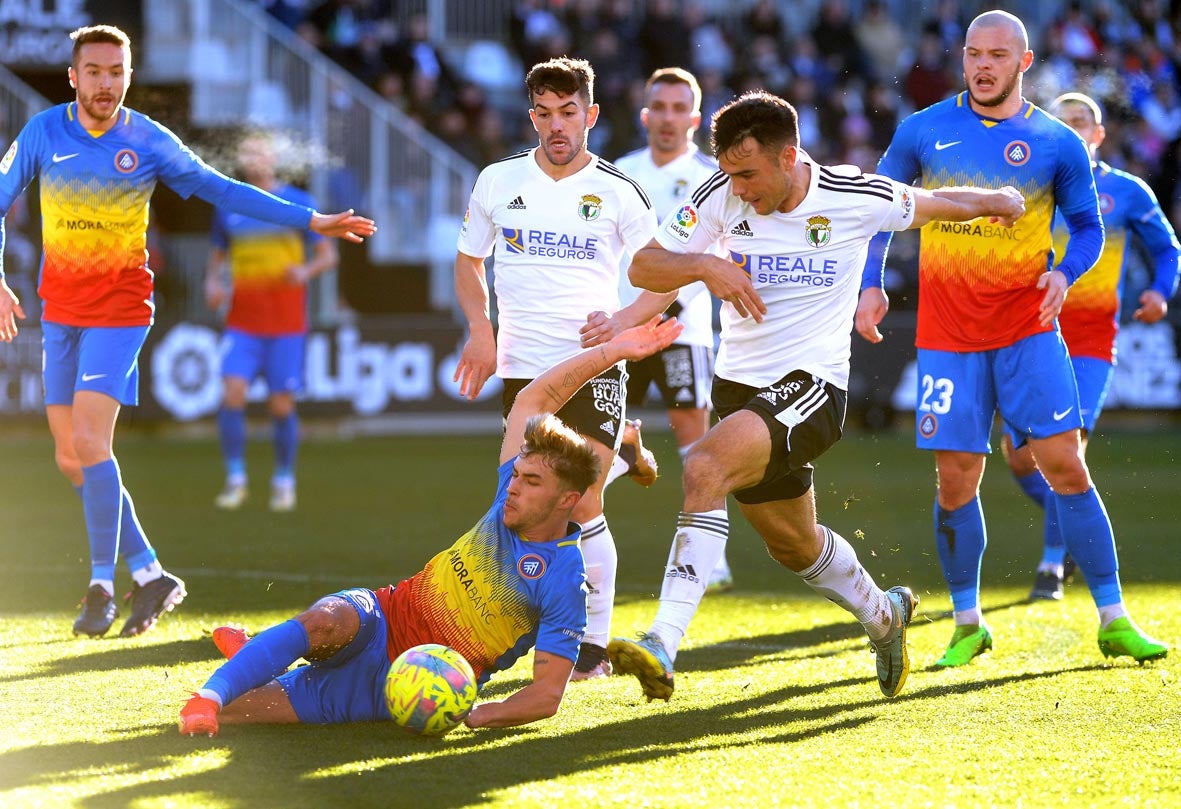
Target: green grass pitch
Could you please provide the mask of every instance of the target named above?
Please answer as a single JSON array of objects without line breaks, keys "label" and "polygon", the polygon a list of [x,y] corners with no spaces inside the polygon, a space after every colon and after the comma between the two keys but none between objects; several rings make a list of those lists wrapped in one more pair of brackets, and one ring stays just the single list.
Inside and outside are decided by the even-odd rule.
[{"label": "green grass pitch", "polygon": [[[414,738],[390,725],[226,727],[218,738],[181,738],[174,723],[181,703],[218,664],[208,631],[221,622],[238,622],[256,630],[293,615],[320,595],[351,585],[377,586],[401,579],[469,527],[490,499],[496,450],[494,437],[401,437],[306,441],[300,456],[300,508],[291,515],[266,510],[267,443],[250,445],[255,495],[238,514],[219,513],[210,505],[221,480],[216,441],[123,432],[117,447],[125,479],[161,560],[188,581],[189,600],[141,639],[74,639],[69,629],[87,581],[86,544],[79,501],[56,471],[47,437],[7,435],[0,449],[0,696],[0,807],[389,807],[532,806],[766,807],[1181,806],[1181,559],[1177,534],[1181,505],[1181,433],[1114,430],[1095,437],[1088,458],[1117,530],[1126,599],[1141,626],[1174,646],[1170,658],[1147,665],[1104,660],[1095,646],[1096,615],[1084,585],[1076,580],[1061,603],[1024,603],[1040,551],[1040,515],[1011,481],[999,455],[990,460],[983,492],[990,537],[983,575],[985,605],[997,647],[965,669],[931,671],[953,628],[932,539],[933,460],[913,448],[909,433],[851,434],[817,463],[816,486],[820,519],[849,539],[880,585],[908,584],[923,598],[910,637],[912,673],[899,699],[881,699],[865,639],[851,619],[773,563],[733,506],[729,554],[737,585],[733,593],[707,596],[678,657],[677,690],[671,702],[646,703],[631,677],[572,684],[557,718],[521,729],[472,732],[462,727],[439,741]],[[650,622],[679,502],[679,467],[669,435],[649,436],[667,472],[649,491],[622,480],[608,491],[608,513],[621,556],[614,633],[631,634]],[[529,659],[494,679],[484,696],[509,694],[530,676]]]}]

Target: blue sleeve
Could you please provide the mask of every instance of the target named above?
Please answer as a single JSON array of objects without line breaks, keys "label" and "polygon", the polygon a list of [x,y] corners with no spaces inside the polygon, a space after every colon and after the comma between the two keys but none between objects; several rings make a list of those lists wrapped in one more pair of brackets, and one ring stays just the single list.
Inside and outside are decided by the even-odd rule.
[{"label": "blue sleeve", "polygon": [[573,662],[577,660],[579,649],[587,625],[585,571],[581,564],[574,564],[573,561],[581,562],[581,553],[575,548],[559,548],[555,562],[564,557],[564,564],[555,566],[560,568],[545,593],[541,609],[535,646],[537,650],[565,658]]},{"label": "blue sleeve", "polygon": [[893,235],[893,231],[883,231],[878,233],[870,240],[866,263],[864,267],[860,289],[864,290],[871,287],[882,288],[884,284],[884,272],[886,264],[886,257]]},{"label": "blue sleeve", "polygon": [[276,224],[305,230],[309,226],[313,210],[305,206],[288,202],[256,187],[230,178],[209,167],[207,172],[192,193],[216,207]]},{"label": "blue sleeve", "polygon": [[207,164],[187,147],[166,127],[147,119],[156,131],[151,134],[153,150],[159,164],[158,174],[161,180],[183,198],[195,195],[217,207],[283,226],[301,229],[308,228],[313,210],[305,206],[291,203],[255,187],[228,177]]},{"label": "blue sleeve", "polygon": [[0,159],[0,279],[4,279],[3,252],[6,240],[4,224],[8,210],[37,174],[38,170],[37,156],[42,142],[42,122],[47,111],[31,118]]},{"label": "blue sleeve", "polygon": [[1092,210],[1086,209],[1073,213],[1062,212],[1069,234],[1066,250],[1061,262],[1054,269],[1061,271],[1066,277],[1071,286],[1081,275],[1092,267],[1101,253],[1104,242],[1104,228],[1097,206]]},{"label": "blue sleeve", "polygon": [[1170,300],[1176,292],[1181,271],[1181,249],[1174,231],[1151,190],[1141,182],[1137,181],[1138,195],[1147,206],[1144,211],[1128,219],[1128,227],[1143,243],[1152,257],[1153,269],[1153,281],[1150,288],[1161,294],[1166,300]]},{"label": "blue sleeve", "polygon": [[[914,116],[910,116],[900,124],[888,148],[880,159],[875,172],[906,184],[913,184],[921,176],[921,165],[918,157],[917,132],[919,127],[913,123]],[[872,287],[883,288],[887,253],[893,236],[893,231],[878,232],[870,241],[866,262],[862,272],[861,291]]]}]

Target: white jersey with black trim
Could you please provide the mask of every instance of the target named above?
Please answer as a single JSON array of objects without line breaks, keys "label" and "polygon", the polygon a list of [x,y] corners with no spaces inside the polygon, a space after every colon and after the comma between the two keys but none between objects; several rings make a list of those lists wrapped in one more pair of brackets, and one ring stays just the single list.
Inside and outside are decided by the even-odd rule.
[{"label": "white jersey with black trim", "polygon": [[[655,165],[649,146],[629,153],[615,161],[615,165],[644,188],[653,204],[657,217],[661,220],[680,205],[691,191],[719,170],[716,161],[700,151],[696,144],[691,142],[688,151],[662,166]],[[685,327],[675,344],[714,346],[712,298],[703,282],[696,282],[681,288],[677,300],[682,309],[676,317]],[[625,267],[621,274],[619,291],[622,305],[627,305],[636,299],[641,292],[628,281]]]},{"label": "white jersey with black trim", "polygon": [[588,165],[571,176],[555,181],[540,169],[532,149],[506,158],[486,167],[476,180],[457,245],[459,252],[484,259],[495,251],[494,286],[498,306],[497,373],[502,378],[532,378],[581,350],[579,332],[591,311],[615,312],[620,308],[618,286],[621,259],[651,241],[657,220],[643,188],[609,163],[592,154]]},{"label": "white jersey with black trim", "polygon": [[756,387],[769,385],[795,369],[806,371],[846,390],[848,385],[851,332],[863,267],[870,239],[880,230],[904,230],[913,222],[915,208],[914,189],[883,176],[864,174],[854,166],[819,166],[801,154],[811,169],[807,195],[793,211],[762,216],[731,192],[730,179],[720,171],[700,186],[686,202],[663,221],[655,238],[668,250],[679,253],[702,253],[719,245],[727,258],[746,271],[768,309],[762,324],[739,316],[728,302],[721,307],[722,333],[715,375],[727,380]]}]

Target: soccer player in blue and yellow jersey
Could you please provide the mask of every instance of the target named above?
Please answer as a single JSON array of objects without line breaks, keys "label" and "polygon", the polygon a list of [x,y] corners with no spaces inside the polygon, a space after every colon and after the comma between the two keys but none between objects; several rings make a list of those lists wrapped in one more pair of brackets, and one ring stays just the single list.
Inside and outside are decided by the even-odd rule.
[{"label": "soccer player in blue and yellow jersey", "polygon": [[[339,259],[334,243],[306,230],[291,228],[219,209],[214,215],[205,287],[206,301],[216,311],[229,299],[221,356],[224,397],[217,421],[226,473],[225,486],[214,501],[219,508],[237,510],[248,496],[245,458],[247,393],[251,383],[260,373],[266,381],[273,431],[274,465],[271,486],[270,509],[287,512],[295,508],[295,463],[298,441],[295,395],[302,388],[307,327],[306,286],[309,280],[333,268]],[[238,161],[245,181],[288,201],[314,208],[314,202],[307,192],[278,180],[275,170],[276,153],[272,138],[261,132],[246,136],[238,146]],[[223,273],[228,262],[232,281],[232,293],[228,292]]]},{"label": "soccer player in blue and yellow jersey", "polygon": [[[1113,529],[1080,450],[1079,392],[1056,318],[1070,286],[1100,257],[1103,229],[1087,148],[1075,131],[1022,97],[1022,75],[1034,62],[1023,23],[1007,11],[986,11],[968,27],[962,58],[967,90],[904,119],[879,164],[878,172],[906,182],[920,176],[924,188],[950,184],[1019,188],[1026,197],[1026,215],[1012,227],[994,227],[982,221],[958,224],[931,223],[922,229],[919,268],[917,445],[935,453],[938,482],[935,516],[936,547],[954,607],[955,631],[938,667],[960,666],[993,646],[979,603],[979,580],[987,534],[979,494],[995,411],[1030,448],[1052,491],[1048,507],[1055,509],[1068,549],[1085,576],[1099,613],[1098,645],[1105,656],[1128,655],[1139,661],[1166,656],[1169,647],[1145,635],[1130,619],[1122,598]],[[868,260],[855,322],[858,332],[874,343],[882,338],[877,326],[889,305],[881,287],[884,244]],[[1050,227],[1057,207],[1071,235],[1062,261],[1055,266]]]},{"label": "soccer player in blue and yellow jersey", "polygon": [[[0,161],[0,211],[5,212],[34,177],[39,177],[44,252],[39,283],[42,311],[45,403],[58,467],[81,495],[90,547],[91,581],[73,631],[91,636],[105,635],[118,613],[113,599],[115,564],[121,553],[133,576],[131,614],[120,631],[123,636],[139,635],[186,596],[183,581],[164,572],[138,521],[112,451],[114,428],[121,405],[137,403],[137,358],[153,319],[153,277],[146,250],[149,200],[158,179],[185,198],[196,195],[220,207],[287,225],[358,241],[375,231],[373,222],[349,211],[327,216],[234,181],[208,167],[164,127],[123,105],[131,74],[129,38],[116,27],[100,25],[75,30],[68,77],[77,99],[38,114],[29,121]],[[25,310],[0,275],[0,340],[12,340]]]},{"label": "soccer player in blue and yellow jersey", "polygon": [[[1133,237],[1140,240],[1151,258],[1153,273],[1152,284],[1138,295],[1139,308],[1132,314],[1135,320],[1151,325],[1167,315],[1167,303],[1176,291],[1181,270],[1181,247],[1171,226],[1150,188],[1141,180],[1098,159],[1097,152],[1105,137],[1101,107],[1091,98],[1081,93],[1067,93],[1054,100],[1050,109],[1081,136],[1091,151],[1094,178],[1106,235],[1104,248],[1096,264],[1072,287],[1059,315],[1059,323],[1071,360],[1079,391],[1083,450],[1101,412],[1114,370],[1116,342],[1125,277],[1125,259]],[[1030,599],[1062,599],[1066,544],[1057,525],[1057,509],[1046,509],[1043,553]],[[1006,429],[1002,444],[1012,473],[1028,496],[1044,509],[1049,486],[1037,467],[1028,444],[1014,450],[1012,437]],[[1059,255],[1069,239],[1062,217],[1056,217],[1054,228],[1055,253]]]},{"label": "soccer player in blue and yellow jersey", "polygon": [[[638,360],[670,345],[682,329],[674,318],[661,323],[656,319],[618,334],[608,342],[574,355],[537,376],[516,397],[507,417],[493,504],[475,526],[408,580],[376,590],[353,588],[322,598],[300,615],[248,639],[243,631],[219,626],[213,640],[229,659],[181,709],[180,732],[186,735],[215,735],[223,722],[318,723],[390,719],[382,692],[391,663],[407,648],[426,643],[446,644],[460,652],[472,666],[480,686],[535,647],[532,682],[503,700],[478,703],[465,720],[469,728],[519,725],[553,716],[559,708],[587,626],[586,571],[579,545],[581,527],[571,519],[575,506],[600,475],[601,462],[589,442],[552,415],[589,380],[621,360]],[[300,657],[312,664],[286,671]]]}]

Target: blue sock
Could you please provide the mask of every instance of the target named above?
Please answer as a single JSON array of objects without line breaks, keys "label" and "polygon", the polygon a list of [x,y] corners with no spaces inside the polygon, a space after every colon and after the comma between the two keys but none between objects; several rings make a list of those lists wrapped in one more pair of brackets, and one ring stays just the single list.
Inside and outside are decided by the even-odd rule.
[{"label": "blue sock", "polygon": [[245,476],[245,464],[244,455],[246,439],[246,421],[244,409],[233,409],[222,407],[218,412],[217,419],[219,438],[227,474],[227,477]]},{"label": "blue sock", "polygon": [[111,459],[83,468],[82,497],[85,521],[89,541],[92,579],[113,580],[119,549],[119,539],[123,498],[120,474],[115,459]]},{"label": "blue sock", "polygon": [[1096,489],[1093,485],[1087,492],[1073,495],[1055,495],[1058,519],[1067,549],[1082,572],[1097,607],[1111,606],[1122,600],[1114,535],[1109,517]]},{"label": "blue sock", "polygon": [[298,445],[298,420],[296,415],[293,411],[285,417],[272,417],[273,429],[274,453],[274,478],[279,479],[292,479],[294,475],[294,470]]},{"label": "blue sock", "polygon": [[127,490],[122,488],[122,513],[120,535],[120,548],[129,571],[134,571],[149,565],[157,560],[157,555],[147,538],[138,520],[133,503]]},{"label": "blue sock", "polygon": [[[133,571],[146,566],[157,560],[157,554],[146,538],[139,523],[126,488],[123,488],[122,517],[120,525],[120,547],[129,569]],[[81,498],[83,486],[77,485],[72,487]]]},{"label": "blue sock", "polygon": [[978,495],[963,506],[953,511],[947,511],[935,503],[935,532],[938,555],[945,579],[949,587],[953,608],[957,611],[972,609],[978,606],[981,563],[987,542],[983,512]]},{"label": "blue sock", "polygon": [[310,648],[310,641],[302,624],[293,618],[268,629],[248,641],[234,657],[222,664],[203,686],[219,695],[224,706],[252,689],[265,685],[286,671],[293,662],[307,654]]},{"label": "blue sock", "polygon": [[1048,483],[1040,471],[1035,469],[1030,475],[1015,478],[1025,494],[1045,511],[1042,564],[1063,565],[1065,557],[1065,544],[1058,526],[1056,509],[1047,508],[1047,499],[1052,493]]}]

